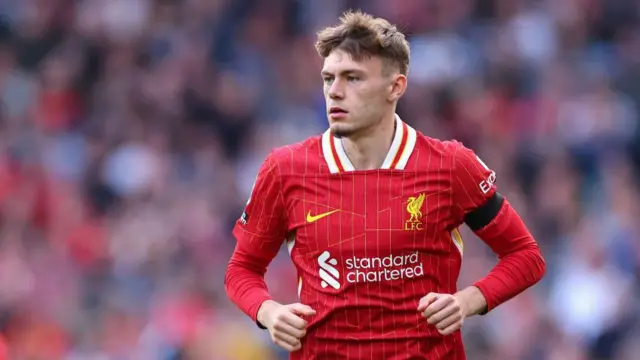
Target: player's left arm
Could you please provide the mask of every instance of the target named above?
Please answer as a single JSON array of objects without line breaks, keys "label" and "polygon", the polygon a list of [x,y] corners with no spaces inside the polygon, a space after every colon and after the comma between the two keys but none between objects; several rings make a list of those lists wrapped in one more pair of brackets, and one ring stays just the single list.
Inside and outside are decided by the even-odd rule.
[{"label": "player's left arm", "polygon": [[495,185],[496,175],[473,151],[459,144],[454,153],[451,171],[453,212],[457,219],[456,223],[464,223],[497,254],[499,261],[486,277],[480,279],[470,286],[456,293],[453,297],[440,294],[429,294],[422,300],[420,309],[431,324],[435,325],[441,333],[448,334],[458,330],[466,317],[486,313],[524,291],[541,280],[545,272],[546,265],[539,247],[528,229],[518,214],[506,199],[497,190]]},{"label": "player's left arm", "polygon": [[[486,276],[473,284],[482,294],[486,302],[484,307],[472,300],[472,314],[486,313],[540,281],[545,272],[546,266],[541,250],[519,215],[506,198],[498,192],[495,184],[497,175],[471,150],[463,146],[459,146],[453,157],[452,179],[454,204],[470,229],[496,253],[500,262]],[[473,289],[465,290],[473,295]]]}]

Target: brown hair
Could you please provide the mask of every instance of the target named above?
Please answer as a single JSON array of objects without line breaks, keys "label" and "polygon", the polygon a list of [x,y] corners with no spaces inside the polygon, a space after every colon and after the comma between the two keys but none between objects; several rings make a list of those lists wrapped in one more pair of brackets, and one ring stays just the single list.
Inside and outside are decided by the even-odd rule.
[{"label": "brown hair", "polygon": [[328,27],[318,32],[318,38],[315,47],[321,57],[326,58],[332,51],[340,49],[349,54],[353,60],[358,61],[376,56],[382,58],[386,65],[391,65],[397,68],[402,75],[407,75],[409,69],[410,49],[404,34],[386,20],[382,18],[376,18],[360,11],[347,11],[340,17],[340,24],[332,27]]}]

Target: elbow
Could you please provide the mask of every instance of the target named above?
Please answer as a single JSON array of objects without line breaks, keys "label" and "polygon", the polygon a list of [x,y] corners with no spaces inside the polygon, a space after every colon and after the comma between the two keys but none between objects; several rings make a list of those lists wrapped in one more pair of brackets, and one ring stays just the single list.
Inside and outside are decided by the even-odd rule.
[{"label": "elbow", "polygon": [[527,244],[505,255],[501,256],[501,260],[506,260],[506,262],[512,264],[511,266],[517,268],[519,273],[522,274],[521,279],[522,284],[527,288],[536,284],[542,280],[546,273],[546,261],[539,246],[535,241],[532,241]]},{"label": "elbow", "polygon": [[227,266],[225,271],[224,278],[224,284],[226,293],[229,298],[232,298],[232,287],[234,275],[236,271],[235,270],[235,265],[230,261]]},{"label": "elbow", "polygon": [[522,266],[523,273],[528,274],[525,277],[528,287],[535,285],[543,279],[546,273],[546,261],[540,248],[537,243],[533,242],[516,252]]},{"label": "elbow", "polygon": [[540,248],[536,243],[534,250],[532,254],[533,262],[532,260],[534,271],[532,271],[536,274],[536,278],[535,284],[542,280],[546,273],[547,268],[546,267],[546,261]]},{"label": "elbow", "polygon": [[243,262],[238,260],[236,256],[232,256],[230,260],[227,265],[224,276],[224,280],[225,290],[229,298],[233,300],[235,297],[240,279],[245,278],[248,270],[243,264]]},{"label": "elbow", "polygon": [[233,300],[239,296],[242,296],[243,291],[247,284],[258,283],[264,281],[264,276],[266,272],[266,266],[258,265],[256,261],[244,257],[235,252],[229,261],[226,268],[224,278],[225,291],[226,291],[228,297]]}]

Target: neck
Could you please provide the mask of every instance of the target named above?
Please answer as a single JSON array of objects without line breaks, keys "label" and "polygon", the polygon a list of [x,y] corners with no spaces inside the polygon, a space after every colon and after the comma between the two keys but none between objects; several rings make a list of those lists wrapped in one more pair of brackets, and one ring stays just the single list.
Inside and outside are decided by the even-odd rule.
[{"label": "neck", "polygon": [[356,170],[366,170],[379,169],[382,165],[388,153],[392,143],[395,132],[395,114],[385,115],[385,118],[379,123],[361,134],[342,139],[343,146],[348,157]]}]

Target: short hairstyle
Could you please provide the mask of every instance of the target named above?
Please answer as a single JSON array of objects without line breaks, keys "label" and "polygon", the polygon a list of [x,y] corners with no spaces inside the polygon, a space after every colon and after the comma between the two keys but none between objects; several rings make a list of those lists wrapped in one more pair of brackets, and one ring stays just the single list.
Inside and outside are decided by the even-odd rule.
[{"label": "short hairstyle", "polygon": [[322,58],[326,58],[335,50],[342,50],[349,54],[353,60],[358,61],[366,58],[379,57],[383,60],[384,64],[396,67],[402,75],[407,75],[409,69],[410,51],[409,44],[404,34],[393,25],[383,18],[376,18],[360,11],[347,11],[340,17],[340,24],[332,27],[328,27],[318,32],[318,38],[315,46],[318,53]]}]

